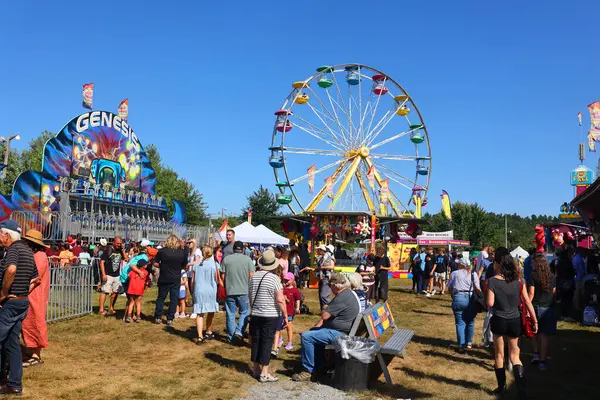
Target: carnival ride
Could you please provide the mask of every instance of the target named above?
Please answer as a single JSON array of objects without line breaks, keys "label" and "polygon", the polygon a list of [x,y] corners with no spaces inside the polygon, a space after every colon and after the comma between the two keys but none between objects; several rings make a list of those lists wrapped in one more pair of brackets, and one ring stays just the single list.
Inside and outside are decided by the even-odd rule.
[{"label": "carnival ride", "polygon": [[[289,207],[292,213],[362,211],[383,216],[420,217],[420,208],[425,205],[431,170],[431,148],[426,126],[413,99],[404,88],[388,75],[374,68],[359,64],[342,64],[333,66],[320,66],[316,73],[306,79],[292,83],[292,90],[275,114],[275,122],[271,139],[269,163],[274,172],[278,203]],[[317,176],[324,178],[321,185],[315,190],[315,180]],[[322,201],[329,196],[330,202]],[[305,181],[308,186],[300,187]]]}]

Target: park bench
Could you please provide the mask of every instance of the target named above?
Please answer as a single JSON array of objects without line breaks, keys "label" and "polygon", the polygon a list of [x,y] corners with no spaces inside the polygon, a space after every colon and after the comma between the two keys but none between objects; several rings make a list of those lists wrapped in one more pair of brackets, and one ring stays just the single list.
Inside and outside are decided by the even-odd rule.
[{"label": "park bench", "polygon": [[[391,311],[387,302],[377,303],[358,314],[353,324],[348,336],[363,337],[377,341],[391,328],[392,332],[391,336],[382,344],[379,352],[376,357],[378,361],[379,368],[373,368],[371,378],[374,382],[383,373],[387,384],[392,384],[392,380],[388,370],[388,366],[395,356],[399,355],[403,358],[406,358],[405,348],[413,337],[415,331],[404,329],[399,329],[395,323]],[[329,344],[326,348],[331,349],[335,347]]]}]

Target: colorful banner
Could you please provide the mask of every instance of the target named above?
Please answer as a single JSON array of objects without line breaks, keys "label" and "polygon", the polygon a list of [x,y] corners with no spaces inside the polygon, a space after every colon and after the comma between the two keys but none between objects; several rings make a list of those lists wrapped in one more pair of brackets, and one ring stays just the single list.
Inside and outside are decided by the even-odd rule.
[{"label": "colorful banner", "polygon": [[82,106],[87,109],[92,110],[93,95],[94,87],[94,83],[88,83],[83,85],[83,89],[82,93],[83,95],[83,99]]},{"label": "colorful banner", "polygon": [[387,255],[390,261],[391,271],[397,271],[403,269],[403,262],[401,262],[402,254],[402,243],[387,243]]},{"label": "colorful banner", "polygon": [[441,199],[442,205],[442,209],[444,213],[449,221],[452,221],[451,210],[451,204],[450,199],[448,193],[444,190],[442,190]]},{"label": "colorful banner", "polygon": [[600,129],[600,101],[595,102],[588,105],[588,109],[590,116],[591,129]]},{"label": "colorful banner", "polygon": [[375,186],[375,177],[374,175],[375,169],[374,165],[371,165],[368,170],[367,175],[368,183],[372,190],[374,190]]},{"label": "colorful banner", "polygon": [[579,126],[582,126],[582,113],[580,112],[578,112],[577,116],[578,118]]},{"label": "colorful banner", "polygon": [[118,114],[121,119],[125,121],[129,120],[128,119],[128,99],[126,99],[120,102],[118,109]]},{"label": "colorful banner", "polygon": [[312,194],[314,193],[314,182],[315,172],[316,168],[314,163],[313,165],[310,166],[307,171],[308,173],[308,179],[309,193]]},{"label": "colorful banner", "polygon": [[382,204],[387,204],[389,200],[389,178],[384,179],[386,180],[381,181],[381,185],[380,198]]},{"label": "colorful banner", "polygon": [[597,135],[600,135],[600,131],[593,129],[588,132],[588,148],[589,152],[596,152],[596,147],[595,142],[599,136]]},{"label": "colorful banner", "polygon": [[327,190],[327,194],[332,200],[333,198],[333,181],[332,177],[329,177],[325,179],[325,181]]}]

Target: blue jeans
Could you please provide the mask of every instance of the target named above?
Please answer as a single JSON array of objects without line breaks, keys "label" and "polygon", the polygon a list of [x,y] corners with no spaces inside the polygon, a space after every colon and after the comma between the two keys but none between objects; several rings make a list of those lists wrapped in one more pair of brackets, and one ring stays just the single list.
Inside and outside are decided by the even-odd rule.
[{"label": "blue jeans", "polygon": [[8,357],[9,370],[8,373],[7,386],[13,389],[22,390],[22,356],[20,344],[20,338],[22,326],[22,322],[26,317],[29,306],[29,300],[25,299],[5,301],[0,310],[0,365],[4,366],[5,357]]},{"label": "blue jeans", "polygon": [[474,329],[474,320],[476,316],[473,304],[471,293],[464,292],[466,293],[458,293],[453,296],[452,308],[455,316],[456,332],[458,344],[461,349],[473,343]]},{"label": "blue jeans", "polygon": [[324,353],[324,347],[329,344],[333,344],[337,338],[344,333],[335,330],[324,328],[314,328],[301,334],[301,340],[302,348],[301,352],[303,369],[311,373],[319,368],[322,364]]},{"label": "blue jeans", "polygon": [[[247,295],[228,295],[225,300],[226,314],[226,328],[229,341],[233,340],[234,335],[243,336],[248,323],[249,311],[249,299]],[[236,324],[236,316],[238,307],[240,316]]]},{"label": "blue jeans", "polygon": [[180,282],[169,284],[158,284],[158,294],[156,302],[155,315],[155,319],[161,319],[163,314],[164,306],[164,302],[168,294],[169,296],[169,302],[170,300],[167,316],[167,321],[172,321],[174,318],[179,299],[179,294]]},{"label": "blue jeans", "polygon": [[413,271],[413,280],[417,281],[416,282],[417,290],[417,294],[421,294],[421,293],[423,289],[423,271],[419,269]]}]

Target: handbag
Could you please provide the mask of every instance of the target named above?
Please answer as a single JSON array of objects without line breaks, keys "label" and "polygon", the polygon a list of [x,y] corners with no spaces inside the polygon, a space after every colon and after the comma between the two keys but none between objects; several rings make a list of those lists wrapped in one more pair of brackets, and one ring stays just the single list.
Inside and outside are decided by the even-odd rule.
[{"label": "handbag", "polygon": [[521,323],[522,333],[525,337],[530,338],[534,337],[533,328],[533,319],[529,313],[524,300],[522,290],[523,292],[523,284],[519,281],[520,293],[520,300],[519,307],[521,318]]},{"label": "handbag", "polygon": [[216,272],[216,276],[215,276],[217,283],[217,302],[221,302],[225,300],[227,295],[226,290],[222,282],[220,282],[219,275],[219,271],[217,268]]},{"label": "handbag", "polygon": [[474,309],[476,313],[485,312],[487,311],[487,306],[482,292],[476,290],[474,286],[474,272],[471,272],[471,288],[473,289],[472,294]]}]

